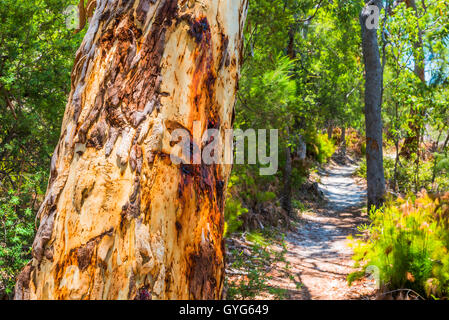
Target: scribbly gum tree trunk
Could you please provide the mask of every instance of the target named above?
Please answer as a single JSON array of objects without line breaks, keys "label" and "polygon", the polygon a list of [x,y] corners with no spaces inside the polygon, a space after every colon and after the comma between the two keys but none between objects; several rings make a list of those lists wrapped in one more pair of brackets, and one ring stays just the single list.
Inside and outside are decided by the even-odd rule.
[{"label": "scribbly gum tree trunk", "polygon": [[170,131],[183,127],[192,133],[194,120],[200,121],[202,132],[209,128],[220,129],[224,140],[224,130],[232,127],[234,102],[238,79],[244,22],[247,8],[247,0],[207,1],[157,0],[98,0],[87,34],[77,54],[72,74],[72,87],[63,122],[61,137],[51,162],[51,172],[47,193],[38,215],[40,225],[33,246],[33,259],[23,270],[16,285],[15,299],[221,299],[224,272],[223,221],[224,197],[230,166],[218,165],[174,165],[170,159]]}]

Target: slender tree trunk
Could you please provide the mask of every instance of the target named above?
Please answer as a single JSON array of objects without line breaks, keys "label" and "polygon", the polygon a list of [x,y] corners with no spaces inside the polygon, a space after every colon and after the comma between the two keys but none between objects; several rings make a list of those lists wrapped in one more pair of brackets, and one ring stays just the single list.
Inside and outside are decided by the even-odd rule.
[{"label": "slender tree trunk", "polygon": [[334,129],[332,120],[329,120],[328,123],[327,131],[328,139],[331,140],[332,138],[333,133],[333,129]]},{"label": "slender tree trunk", "polygon": [[97,7],[84,40],[77,54],[72,74],[72,87],[63,122],[61,137],[51,162],[51,171],[47,193],[38,215],[40,225],[33,246],[33,258],[17,279],[15,299],[220,299],[222,293],[224,272],[223,219],[224,197],[230,166],[220,165],[175,165],[170,160],[171,151],[170,134],[174,129],[183,128],[192,133],[194,121],[200,121],[202,133],[209,128],[223,130],[232,127],[233,109],[238,81],[244,22],[247,8],[247,0],[217,1],[157,0],[97,0]]},{"label": "slender tree trunk", "polygon": [[[418,193],[419,191],[419,177],[420,165],[419,148],[418,150],[418,154],[417,158],[415,162],[414,178],[415,186],[415,193]],[[419,138],[424,136],[424,132],[420,132]],[[422,140],[418,140],[418,147],[419,145]]]},{"label": "slender tree trunk", "polygon": [[398,167],[400,158],[399,151],[399,142],[398,138],[395,138],[395,148],[396,152],[395,157],[394,171],[393,176],[392,188],[393,192],[397,192],[398,190],[397,185]]},{"label": "slender tree trunk", "polygon": [[[362,11],[360,18],[362,33],[362,44],[366,75],[365,88],[365,112],[366,134],[367,184],[368,210],[370,210],[372,206],[379,207],[383,204],[385,192],[385,182],[383,164],[381,103],[382,103],[382,67],[380,61],[380,56],[376,29],[371,29],[367,28],[367,21],[371,12],[367,6]],[[380,8],[382,4],[380,0],[374,1],[366,1],[366,3],[372,3]]]},{"label": "slender tree trunk", "polygon": [[292,160],[291,151],[290,147],[286,146],[285,151],[286,161],[283,172],[284,180],[283,197],[282,202],[282,206],[289,216],[291,216],[292,212],[292,188],[291,184],[292,184],[291,178],[292,170]]},{"label": "slender tree trunk", "polygon": [[[437,158],[438,157],[434,156],[433,166],[432,173],[432,181],[431,179],[432,189],[436,178],[436,174]],[[438,136],[436,143],[436,151],[434,152],[438,153],[439,149],[439,145],[441,137],[443,133],[444,129],[441,129]]]},{"label": "slender tree trunk", "polygon": [[[399,192],[398,179],[398,170],[400,163],[400,136],[399,131],[400,133],[399,112],[399,105],[397,101],[395,99],[394,104],[394,132],[395,130],[393,137],[395,145],[395,160],[393,180],[393,187],[392,185],[393,192]],[[398,65],[398,62],[396,62],[396,77],[400,77],[400,69]],[[396,83],[396,90],[398,90],[398,86]]]},{"label": "slender tree trunk", "polygon": [[[292,181],[291,177],[292,173],[292,154],[290,146],[287,145],[285,148],[285,165],[283,169],[283,192],[281,204],[282,204],[282,207],[290,217],[292,213]],[[290,137],[290,132],[287,126],[287,136],[286,141],[288,145]]]},{"label": "slender tree trunk", "polygon": [[344,158],[346,155],[346,127],[342,127],[341,138],[341,153]]},{"label": "slender tree trunk", "polygon": [[307,153],[307,145],[305,141],[303,136],[300,134],[298,134],[298,143],[296,151],[296,156],[301,162],[302,163],[305,161]]}]

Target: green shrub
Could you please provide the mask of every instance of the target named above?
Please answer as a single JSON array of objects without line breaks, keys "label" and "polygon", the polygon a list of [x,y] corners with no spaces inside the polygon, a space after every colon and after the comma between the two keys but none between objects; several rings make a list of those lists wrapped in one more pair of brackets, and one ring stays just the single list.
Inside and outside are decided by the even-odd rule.
[{"label": "green shrub", "polygon": [[[232,300],[249,299],[253,299],[262,293],[267,292],[273,295],[275,299],[284,299],[288,290],[270,286],[269,282],[273,277],[268,274],[269,270],[274,267],[280,262],[285,262],[286,246],[283,234],[281,239],[270,238],[272,236],[259,232],[246,233],[246,240],[250,243],[249,253],[245,253],[236,249],[231,251],[232,261],[230,264],[230,268],[242,271],[243,276],[238,279],[226,277],[227,299]],[[277,242],[284,249],[278,252],[269,246]]]},{"label": "green shrub", "polygon": [[301,166],[292,168],[292,172],[291,176],[292,182],[292,188],[295,189],[300,189],[305,182],[307,181],[307,177],[310,171],[310,168],[306,166],[301,165]]},{"label": "green shrub", "polygon": [[297,200],[292,200],[292,204],[293,208],[300,210],[302,212],[306,210],[305,206],[304,205],[301,201]]},{"label": "green shrub", "polygon": [[0,239],[0,297],[4,295],[11,297],[14,287],[17,275],[25,265],[31,258],[31,247],[35,232],[34,227],[35,217],[32,206],[38,202],[37,197],[43,195],[43,180],[46,175],[40,174],[30,175],[25,173],[22,177],[22,184],[20,190],[10,190],[6,193],[0,194],[0,228],[2,235]]},{"label": "green shrub", "polygon": [[366,142],[363,142],[361,145],[361,153],[363,156],[366,155]]},{"label": "green shrub", "polygon": [[[397,167],[397,178],[396,176],[397,191],[404,194],[416,189],[420,190],[420,189],[424,188],[428,190],[432,189],[431,183],[433,172],[433,160],[424,161],[421,159],[417,176],[417,180],[415,180],[416,176],[416,156],[413,155],[409,160],[405,159],[401,157],[400,162]],[[395,158],[384,158],[384,169],[386,181],[391,184],[394,180]],[[449,180],[444,176],[437,179],[440,183],[445,180]]]},{"label": "green shrub", "polygon": [[227,200],[225,210],[225,226],[224,235],[232,234],[237,231],[241,228],[243,222],[240,220],[240,216],[248,212],[248,209],[242,207],[241,202],[232,198]]},{"label": "green shrub", "polygon": [[271,190],[276,191],[277,184],[273,183],[277,177],[269,176],[261,176],[256,173],[257,167],[245,166],[240,167],[235,166],[229,180],[227,193],[228,193],[227,201],[225,209],[225,235],[240,231],[244,231],[245,228],[248,228],[248,224],[243,225],[243,221],[249,222],[252,215],[260,213],[260,210],[274,205],[278,205],[277,201],[278,195]]},{"label": "green shrub", "polygon": [[423,192],[418,199],[413,195],[405,199],[399,199],[395,202],[390,200],[384,209],[371,212],[370,216],[372,223],[367,229],[369,233],[369,240],[353,240],[355,267],[362,267],[362,271],[353,272],[348,278],[349,283],[361,277],[369,266],[374,266],[379,269],[380,285],[390,290],[403,289],[411,289],[426,297],[448,297],[449,291],[449,257],[448,253],[449,239],[449,193],[442,197],[434,198]]},{"label": "green shrub", "polygon": [[366,152],[366,147],[365,138],[361,133],[356,130],[352,129],[348,129],[346,133],[346,146],[347,152],[352,154],[358,157],[364,156]]},{"label": "green shrub", "polygon": [[[401,157],[400,162],[397,167],[396,178],[396,191],[402,194],[406,194],[409,192],[422,189],[431,190],[433,189],[432,180],[434,165],[433,158],[426,161],[421,160],[416,181],[416,167],[415,158],[413,157],[408,160]],[[435,182],[440,190],[448,190],[449,186],[449,175],[446,173],[443,160],[439,168],[440,163],[437,160],[436,175]],[[395,158],[384,157],[384,169],[385,179],[388,183],[389,187],[392,188],[393,186],[395,171]],[[366,159],[364,158],[360,163],[359,167],[355,173],[356,175],[366,179]]]},{"label": "green shrub", "polygon": [[260,192],[256,193],[256,200],[260,203],[272,201],[275,199],[276,199],[276,194],[272,192],[268,192],[268,191],[266,192]]},{"label": "green shrub", "polygon": [[367,175],[367,165],[366,160],[364,157],[360,163],[359,162],[359,167],[356,169],[355,174],[356,175],[362,178],[366,179]]},{"label": "green shrub", "polygon": [[436,168],[438,173],[440,174],[444,174],[448,175],[449,173],[449,157],[444,154],[435,153],[434,156],[435,156],[437,160],[437,164]]},{"label": "green shrub", "polygon": [[326,163],[336,150],[336,147],[333,141],[328,139],[327,135],[318,133],[319,134],[310,135],[306,137],[306,140],[308,145],[308,149],[311,150],[310,152],[316,159],[319,163]]},{"label": "green shrub", "polygon": [[434,156],[436,159],[435,182],[439,189],[440,190],[449,190],[449,158],[447,154],[443,154],[435,153]]},{"label": "green shrub", "polygon": [[253,231],[246,234],[246,240],[247,240],[259,246],[264,247],[268,246],[270,243],[271,242],[269,238],[265,237],[263,233],[261,232],[257,232]]}]

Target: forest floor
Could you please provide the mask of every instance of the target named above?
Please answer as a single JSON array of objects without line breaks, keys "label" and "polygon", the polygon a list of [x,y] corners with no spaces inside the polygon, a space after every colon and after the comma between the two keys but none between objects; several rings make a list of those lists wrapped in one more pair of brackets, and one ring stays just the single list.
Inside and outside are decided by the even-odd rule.
[{"label": "forest floor", "polygon": [[[286,233],[284,250],[285,254],[283,262],[279,262],[277,267],[272,268],[268,285],[273,288],[285,291],[284,299],[301,300],[325,300],[372,299],[375,294],[374,283],[367,279],[355,282],[349,287],[347,281],[348,274],[355,271],[353,267],[352,250],[348,245],[348,236],[357,237],[358,233],[357,227],[369,221],[363,208],[366,195],[365,186],[353,177],[354,172],[358,167],[354,164],[338,164],[334,162],[319,172],[320,181],[319,186],[327,201],[309,212],[302,213],[295,231]],[[271,294],[264,292],[259,295],[257,299],[269,299],[274,298]]]}]

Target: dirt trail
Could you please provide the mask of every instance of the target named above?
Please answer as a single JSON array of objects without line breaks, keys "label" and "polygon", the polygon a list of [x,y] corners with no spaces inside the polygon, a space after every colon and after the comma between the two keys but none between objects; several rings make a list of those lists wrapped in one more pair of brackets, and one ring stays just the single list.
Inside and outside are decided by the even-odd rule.
[{"label": "dirt trail", "polygon": [[373,285],[368,281],[363,281],[348,287],[346,279],[347,275],[353,271],[352,249],[348,245],[347,236],[357,234],[357,226],[367,222],[367,218],[361,215],[361,209],[364,203],[366,195],[364,189],[357,184],[352,176],[357,167],[353,165],[334,165],[319,173],[321,177],[320,189],[324,194],[328,201],[326,206],[311,213],[304,213],[296,232],[288,233],[286,239],[288,251],[285,256],[290,266],[290,272],[294,277],[294,281],[281,272],[269,283],[274,287],[288,289],[288,299],[336,300],[345,299],[361,299],[374,293]]}]

